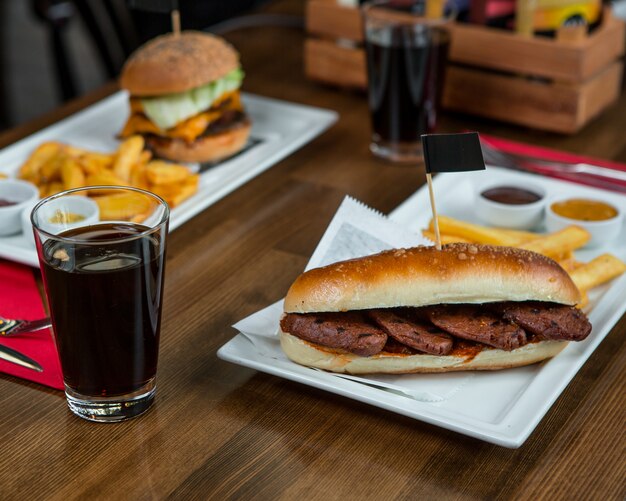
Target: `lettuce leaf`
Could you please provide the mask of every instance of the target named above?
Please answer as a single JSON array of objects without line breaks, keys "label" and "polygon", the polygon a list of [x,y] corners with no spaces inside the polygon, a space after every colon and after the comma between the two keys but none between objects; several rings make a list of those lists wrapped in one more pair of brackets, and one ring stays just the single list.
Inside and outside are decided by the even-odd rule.
[{"label": "lettuce leaf", "polygon": [[169,129],[184,120],[210,108],[213,103],[225,93],[238,89],[241,85],[244,75],[242,68],[237,68],[220,79],[184,92],[155,97],[141,99],[144,111],[150,120],[163,130]]}]

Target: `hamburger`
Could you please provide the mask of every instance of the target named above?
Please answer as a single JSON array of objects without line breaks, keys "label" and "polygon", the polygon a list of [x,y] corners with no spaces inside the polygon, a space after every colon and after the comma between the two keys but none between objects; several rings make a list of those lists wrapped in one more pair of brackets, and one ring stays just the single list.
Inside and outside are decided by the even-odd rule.
[{"label": "hamburger", "polygon": [[515,248],[465,244],[450,244],[437,251],[433,246],[393,250],[310,270],[298,277],[288,291],[280,324],[281,347],[287,356],[296,363],[335,372],[352,374],[442,372],[466,370],[496,370],[532,364],[555,356],[571,341],[581,341],[591,333],[591,325],[583,312],[574,306],[580,301],[580,293],[567,273],[555,261],[536,253]]},{"label": "hamburger", "polygon": [[130,93],[130,115],[120,134],[123,138],[136,134],[144,136],[146,143],[158,156],[175,161],[190,162],[215,162],[235,154],[245,146],[250,132],[251,124],[242,104],[239,90],[244,76],[241,68],[237,51],[222,38],[202,32],[185,31],[178,34],[166,34],[153,39],[136,50],[125,63],[120,76],[120,85]]}]

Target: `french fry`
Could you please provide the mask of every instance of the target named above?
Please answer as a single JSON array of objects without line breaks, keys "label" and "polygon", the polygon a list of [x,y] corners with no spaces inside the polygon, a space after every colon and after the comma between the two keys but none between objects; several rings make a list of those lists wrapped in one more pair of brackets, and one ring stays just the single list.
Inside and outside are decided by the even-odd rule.
[{"label": "french fry", "polygon": [[134,164],[138,163],[144,147],[144,138],[138,135],[135,135],[125,140],[120,146],[113,164],[113,171],[117,177],[125,181],[129,181],[131,169]]},{"label": "french fry", "polygon": [[76,157],[80,157],[82,155],[89,152],[88,151],[88,150],[72,145],[67,144],[63,144],[62,147],[63,151],[70,156]]},{"label": "french fry", "polygon": [[79,156],[78,160],[86,175],[94,174],[103,170],[111,168],[113,161],[112,155],[92,152],[86,152]]},{"label": "french fry", "polygon": [[22,166],[19,171],[19,177],[21,178],[38,184],[39,176],[39,170],[54,156],[61,150],[61,144],[54,142],[45,142],[38,146],[36,149]]},{"label": "french fry", "polygon": [[102,153],[98,151],[92,151],[67,144],[63,144],[63,151],[70,156],[82,160],[88,159],[90,163],[98,164],[103,168],[111,168],[115,155],[110,153]]},{"label": "french fry", "polygon": [[[484,244],[514,246],[520,243],[521,239],[517,236],[512,236],[506,231],[498,229],[486,227],[462,221],[446,216],[438,216],[439,227],[441,233],[463,238],[464,240]],[[431,219],[429,226],[429,231],[434,231],[434,224]]]},{"label": "french fry", "polygon": [[64,161],[68,158],[60,149],[59,152],[51,156],[47,162],[40,167],[39,172],[39,182],[36,184],[43,183],[48,183],[62,180],[61,179],[61,168]]},{"label": "french fry", "polygon": [[151,160],[146,167],[146,176],[151,184],[160,185],[171,185],[185,181],[190,175],[189,169],[185,166],[173,164],[159,160]]},{"label": "french fry", "polygon": [[147,197],[136,193],[123,193],[121,194],[114,194],[95,197],[94,199],[98,204],[100,211],[100,216],[101,220],[119,220],[130,221],[139,216],[149,213],[153,204]]},{"label": "french fry", "polygon": [[63,162],[61,166],[61,178],[63,186],[66,190],[85,186],[85,176],[78,162],[73,158],[68,157]]},{"label": "french fry", "polygon": [[[198,177],[193,175],[187,167],[159,160],[152,160],[152,153],[148,150],[144,150],[144,140],[139,136],[129,138],[120,145],[118,151],[111,153],[94,152],[79,147],[53,142],[42,143],[32,154],[20,168],[19,177],[37,185],[41,198],[67,189],[85,186],[107,185],[116,186],[133,186],[160,194],[173,206],[179,204],[198,190]],[[90,196],[96,196],[95,192],[90,192]],[[147,217],[139,214],[135,218]]]},{"label": "french fry", "polygon": [[590,240],[590,234],[582,228],[577,226],[569,226],[557,232],[546,235],[526,243],[522,243],[519,247],[545,255],[552,258],[557,258],[565,252],[572,251],[585,245]]},{"label": "french fry", "polygon": [[541,235],[537,233],[533,232],[503,228],[498,228],[498,232],[499,231],[512,237],[517,239],[521,242],[530,241],[540,237]]},{"label": "french fry", "polygon": [[595,258],[591,261],[583,264],[569,273],[579,290],[586,291],[615,278],[626,272],[626,264],[616,257],[610,254],[606,253]]},{"label": "french fry", "polygon": [[140,224],[144,222],[147,218],[150,215],[148,214],[138,214],[136,215],[131,217],[129,221],[135,223]]},{"label": "french fry", "polygon": [[150,185],[149,191],[159,196],[165,200],[170,206],[174,206],[172,202],[182,190],[182,187],[180,183],[175,184],[165,185]]},{"label": "french fry", "polygon": [[168,200],[168,204],[172,207],[176,206],[191,196],[197,191],[199,182],[199,175],[197,174],[191,176],[185,181],[177,195]]},{"label": "french fry", "polygon": [[64,190],[64,186],[62,182],[54,182],[44,185],[40,189],[40,195],[43,199],[43,197],[51,196]]},{"label": "french fry", "polygon": [[581,300],[576,306],[577,308],[582,309],[586,307],[589,303],[589,298],[586,292],[581,292]]},{"label": "french fry", "polygon": [[144,165],[148,163],[152,158],[152,152],[149,150],[143,150],[140,156],[138,161],[138,165]]},{"label": "french fry", "polygon": [[141,164],[137,164],[131,169],[130,180],[130,185],[136,187],[147,190],[151,189],[150,188],[146,174],[146,166]]},{"label": "french fry", "polygon": [[[459,237],[452,235],[444,234],[440,234],[442,244],[455,243],[473,243],[472,241]],[[436,234],[429,230],[423,230],[422,233],[424,237],[432,241],[433,243],[436,242]]]},{"label": "french fry", "polygon": [[118,177],[111,171],[107,170],[103,170],[88,176],[85,181],[85,186],[96,186],[100,185],[113,186],[126,186],[129,184]]},{"label": "french fry", "polygon": [[570,273],[578,267],[584,264],[578,261],[573,256],[562,259],[558,259],[557,261],[560,266],[566,271]]},{"label": "french fry", "polygon": [[[556,261],[560,263],[561,261],[565,262],[569,260],[575,260],[574,254],[572,250],[570,250],[555,255],[553,258]],[[539,238],[543,238],[542,236],[538,235]]]}]

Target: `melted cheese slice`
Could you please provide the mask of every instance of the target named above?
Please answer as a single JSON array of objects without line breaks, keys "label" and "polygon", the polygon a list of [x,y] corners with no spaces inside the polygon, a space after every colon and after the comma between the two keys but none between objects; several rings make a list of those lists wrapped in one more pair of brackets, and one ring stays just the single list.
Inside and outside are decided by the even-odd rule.
[{"label": "melted cheese slice", "polygon": [[191,143],[205,131],[210,124],[220,118],[224,112],[232,110],[243,111],[243,107],[241,102],[239,90],[224,94],[218,101],[214,102],[214,107],[218,107],[230,98],[230,100],[222,109],[213,109],[206,111],[200,113],[179,123],[170,129],[162,130],[155,124],[144,114],[142,105],[140,100],[136,98],[131,98],[130,103],[130,107],[131,113],[123,129],[119,135],[124,138],[137,134],[154,134],[162,137],[171,138],[179,138]]}]

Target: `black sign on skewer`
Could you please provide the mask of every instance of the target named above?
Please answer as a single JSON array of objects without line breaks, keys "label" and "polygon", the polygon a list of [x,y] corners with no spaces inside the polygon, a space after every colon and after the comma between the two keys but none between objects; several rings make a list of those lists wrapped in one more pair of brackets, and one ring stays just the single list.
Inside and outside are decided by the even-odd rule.
[{"label": "black sign on skewer", "polygon": [[161,13],[170,13],[174,10],[179,10],[178,0],[126,0],[129,8],[143,11]]},{"label": "black sign on skewer", "polygon": [[143,11],[159,13],[168,13],[171,15],[172,31],[175,35],[179,35],[181,30],[180,23],[180,19],[179,4],[178,0],[127,0],[129,8]]},{"label": "black sign on skewer", "polygon": [[445,172],[457,172],[481,170],[485,170],[485,165],[480,144],[479,136],[477,132],[449,134],[430,134],[421,136],[426,173],[436,238],[436,248],[441,251],[441,242],[434,195],[432,184],[432,173]]}]

